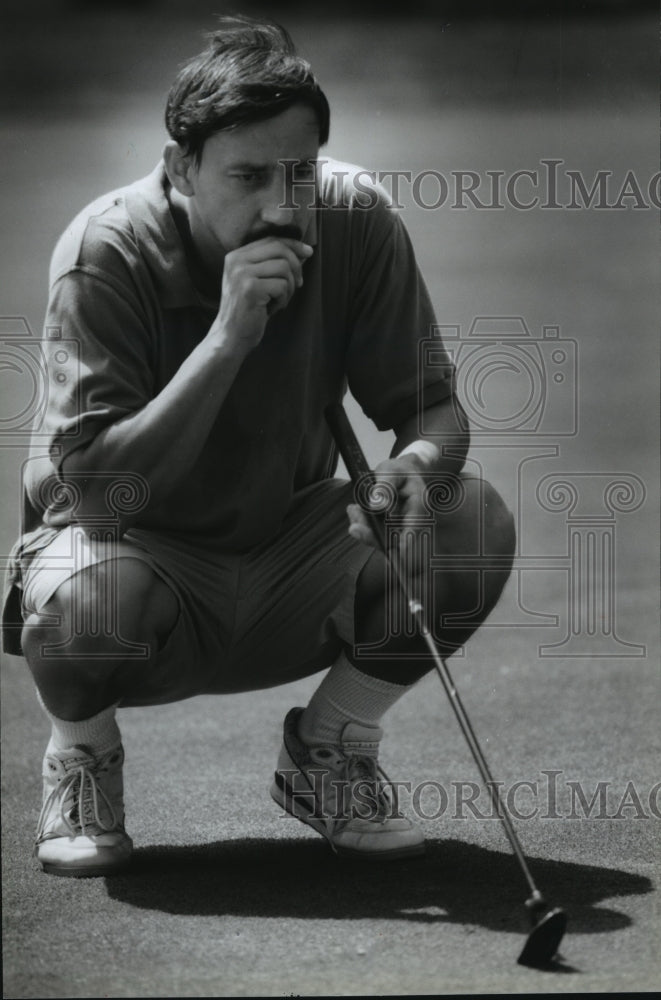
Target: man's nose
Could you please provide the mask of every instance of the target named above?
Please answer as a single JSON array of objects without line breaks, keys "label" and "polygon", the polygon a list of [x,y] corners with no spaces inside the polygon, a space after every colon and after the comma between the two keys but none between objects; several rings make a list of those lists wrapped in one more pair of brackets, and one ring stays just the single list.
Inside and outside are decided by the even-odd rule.
[{"label": "man's nose", "polygon": [[274,226],[288,226],[294,222],[295,212],[291,200],[286,197],[286,181],[280,170],[275,170],[271,182],[263,192],[260,216],[262,222],[267,225]]},{"label": "man's nose", "polygon": [[269,225],[278,226],[284,226],[291,225],[294,220],[294,212],[293,208],[281,207],[272,203],[263,207],[260,214],[262,222]]}]

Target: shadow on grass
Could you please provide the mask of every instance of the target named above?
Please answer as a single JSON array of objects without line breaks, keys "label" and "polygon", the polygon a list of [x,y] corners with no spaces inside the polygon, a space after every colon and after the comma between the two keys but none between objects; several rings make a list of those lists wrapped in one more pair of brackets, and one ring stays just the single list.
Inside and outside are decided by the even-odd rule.
[{"label": "shadow on grass", "polygon": [[[137,849],[130,869],[125,874],[106,879],[107,891],[112,898],[143,909],[189,915],[228,915],[263,918],[358,919],[390,919],[442,925],[449,922],[477,926],[496,931],[529,933],[523,902],[529,894],[513,855],[454,840],[428,840],[426,856],[407,861],[359,862],[336,858],[322,841],[302,839],[241,839],[194,846],[158,846]],[[610,897],[645,894],[653,888],[648,878],[610,868],[530,858],[534,877],[552,905],[560,905],[568,913],[570,934],[611,932],[631,924],[629,916],[597,904]],[[554,971],[577,971],[556,962]]]}]

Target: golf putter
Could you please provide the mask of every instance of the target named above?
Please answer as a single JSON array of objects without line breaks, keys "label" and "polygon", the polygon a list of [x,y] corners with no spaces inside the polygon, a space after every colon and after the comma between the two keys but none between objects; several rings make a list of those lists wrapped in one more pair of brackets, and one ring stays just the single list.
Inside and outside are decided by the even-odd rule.
[{"label": "golf putter", "polygon": [[[413,594],[399,564],[397,554],[388,550],[383,523],[379,515],[365,511],[380,546],[407,601],[410,612],[420,635],[427,647],[440,680],[481,776],[531,893],[525,905],[532,928],[517,961],[521,965],[539,967],[547,966],[556,954],[566,929],[567,919],[565,912],[559,908],[550,909],[534,881],[508,811],[492,775],[445,660],[441,655],[434,641],[423,605]],[[354,486],[370,489],[377,484],[367,462],[344,409],[340,404],[331,404],[325,411],[326,419]]]}]

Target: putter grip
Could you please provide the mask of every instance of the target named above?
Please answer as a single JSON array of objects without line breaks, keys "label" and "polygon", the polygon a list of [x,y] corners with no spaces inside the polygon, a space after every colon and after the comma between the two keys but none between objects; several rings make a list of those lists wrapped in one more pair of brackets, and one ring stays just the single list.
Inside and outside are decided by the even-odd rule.
[{"label": "putter grip", "polygon": [[325,411],[326,420],[354,485],[365,477],[373,479],[372,473],[344,409],[341,404],[330,404]]},{"label": "putter grip", "polygon": [[[325,411],[326,419],[345,464],[355,488],[359,482],[369,487],[375,483],[375,478],[369,466],[344,409],[340,404],[330,404]],[[377,513],[372,513],[361,504],[381,549],[387,556],[387,549],[382,518]]]}]

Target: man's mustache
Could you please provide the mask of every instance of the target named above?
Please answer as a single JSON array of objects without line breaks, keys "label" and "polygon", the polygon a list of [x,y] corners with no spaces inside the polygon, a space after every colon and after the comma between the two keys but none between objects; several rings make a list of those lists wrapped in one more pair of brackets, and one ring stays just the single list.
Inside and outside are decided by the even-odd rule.
[{"label": "man's mustache", "polygon": [[285,238],[289,238],[301,241],[303,234],[301,229],[297,226],[293,224],[286,224],[282,225],[270,225],[246,238],[242,245],[247,245],[251,243],[268,237],[272,237],[281,239]]}]

